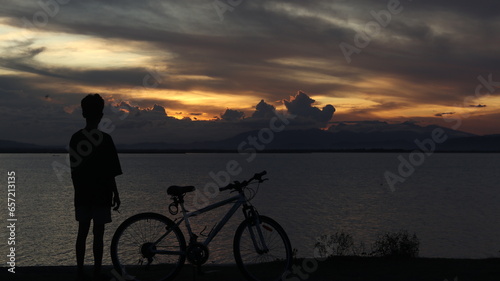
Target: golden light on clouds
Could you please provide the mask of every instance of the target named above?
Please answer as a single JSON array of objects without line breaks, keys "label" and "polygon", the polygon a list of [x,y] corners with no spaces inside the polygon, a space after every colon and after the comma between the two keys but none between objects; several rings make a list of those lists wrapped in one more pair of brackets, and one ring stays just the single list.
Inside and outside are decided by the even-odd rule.
[{"label": "golden light on clouds", "polygon": [[195,90],[191,91],[170,90],[159,88],[132,87],[134,88],[128,88],[120,89],[124,100],[133,101],[134,104],[142,104],[142,101],[154,100],[158,104],[165,107],[168,115],[181,119],[186,117],[195,118],[201,120],[212,120],[214,116],[218,116],[224,112],[226,108],[235,109],[250,112],[256,109],[252,108],[260,101],[261,97],[239,94],[229,94]]},{"label": "golden light on clouds", "polygon": [[60,66],[84,68],[107,68],[130,67],[135,67],[139,65],[147,63],[151,58],[134,52],[128,48],[117,45],[111,45],[106,41],[83,36],[75,38],[70,38],[64,37],[59,40],[51,40],[43,44],[48,49],[37,59],[42,63],[59,65]]},{"label": "golden light on clouds", "polygon": [[333,97],[325,95],[311,95],[311,98],[315,99],[318,106],[323,106],[327,104],[331,104],[335,106],[337,110],[342,109],[348,111],[356,109],[363,109],[372,107],[377,105],[379,103],[367,99],[352,97],[353,98],[347,97]]},{"label": "golden light on clouds", "polygon": [[[12,55],[24,55],[16,53],[15,44],[25,41],[32,42],[30,48],[34,49],[39,48],[43,48],[43,52],[36,56],[37,63],[59,67],[72,67],[81,69],[102,68],[138,67],[142,65],[145,67],[151,65],[151,62],[155,62],[158,51],[145,52],[140,49],[146,44],[115,39],[103,39],[88,35],[69,34],[60,32],[52,32],[41,29],[39,30],[34,30],[13,27],[0,23],[0,47],[9,50],[10,47]],[[164,50],[161,53],[162,58],[168,57],[168,52]]]},{"label": "golden light on clouds", "polygon": [[286,1],[259,2],[244,2],[222,16],[210,5],[201,6],[188,1],[156,3],[148,6],[139,1],[116,3],[81,2],[65,5],[42,26],[22,28],[21,17],[31,19],[42,8],[36,3],[9,0],[0,18],[0,86],[0,90],[23,91],[38,98],[50,95],[50,103],[66,102],[66,112],[71,112],[78,96],[87,93],[97,93],[146,108],[152,108],[156,103],[165,108],[169,116],[180,119],[188,117],[199,120],[210,120],[230,109],[244,112],[247,117],[252,115],[261,99],[279,110],[287,111],[282,101],[302,91],[316,102],[311,105],[320,109],[330,104],[337,110],[330,121],[355,120],[380,120],[437,118],[439,114],[452,112],[491,115],[492,120],[500,110],[500,97],[473,98],[461,103],[468,93],[472,98],[478,75],[494,75],[493,81],[499,81],[494,62],[498,59],[495,41],[483,26],[498,27],[500,23],[476,15],[462,4],[430,11],[426,3],[416,3],[399,15],[394,15],[386,25],[352,56],[352,63],[347,62],[339,44],[345,42],[356,45],[355,36],[374,20],[372,11],[381,11],[383,4],[371,5],[344,1],[321,1],[291,3]]}]

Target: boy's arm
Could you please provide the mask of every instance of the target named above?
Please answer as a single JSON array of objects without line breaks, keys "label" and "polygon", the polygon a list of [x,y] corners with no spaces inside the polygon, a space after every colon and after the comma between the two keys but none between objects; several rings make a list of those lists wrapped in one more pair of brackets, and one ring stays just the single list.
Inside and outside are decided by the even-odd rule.
[{"label": "boy's arm", "polygon": [[114,176],[112,179],[112,188],[113,196],[112,207],[114,207],[113,210],[118,211],[119,208],[121,204],[121,199],[120,201],[119,194],[117,188],[116,182]]}]

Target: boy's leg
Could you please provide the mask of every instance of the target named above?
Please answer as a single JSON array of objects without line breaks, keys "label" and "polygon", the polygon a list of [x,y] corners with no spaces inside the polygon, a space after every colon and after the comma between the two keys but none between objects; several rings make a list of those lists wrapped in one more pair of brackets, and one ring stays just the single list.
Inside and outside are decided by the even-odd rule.
[{"label": "boy's leg", "polygon": [[76,243],[76,250],[77,266],[78,274],[80,275],[84,273],[83,269],[85,253],[86,243],[86,239],[89,231],[90,225],[90,220],[86,221],[79,221],[79,225],[77,238]]},{"label": "boy's leg", "polygon": [[94,275],[96,276],[100,274],[102,265],[103,251],[103,241],[105,226],[105,224],[97,223],[96,224],[94,220],[93,229],[93,234],[94,238],[93,242],[94,264]]}]

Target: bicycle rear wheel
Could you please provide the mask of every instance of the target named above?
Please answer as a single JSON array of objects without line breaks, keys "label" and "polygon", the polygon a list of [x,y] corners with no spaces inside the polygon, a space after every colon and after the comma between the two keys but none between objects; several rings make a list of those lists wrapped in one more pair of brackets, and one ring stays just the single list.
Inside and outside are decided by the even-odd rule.
[{"label": "bicycle rear wheel", "polygon": [[292,262],[292,251],[289,239],[282,227],[275,221],[268,217],[264,216],[259,216],[260,228],[264,242],[268,249],[263,251],[264,247],[256,226],[255,218],[249,218],[240,224],[235,234],[233,248],[236,263],[247,279],[258,281],[274,281],[281,280],[286,272],[290,269]]},{"label": "bicycle rear wheel", "polygon": [[[186,254],[186,244],[183,234],[173,221],[162,215],[154,213],[141,213],[133,216],[124,221],[117,229],[113,237],[111,245],[111,256],[115,270],[126,280],[143,281],[161,281],[172,280],[177,274],[185,262]],[[167,235],[156,244],[154,244],[165,234]]]}]

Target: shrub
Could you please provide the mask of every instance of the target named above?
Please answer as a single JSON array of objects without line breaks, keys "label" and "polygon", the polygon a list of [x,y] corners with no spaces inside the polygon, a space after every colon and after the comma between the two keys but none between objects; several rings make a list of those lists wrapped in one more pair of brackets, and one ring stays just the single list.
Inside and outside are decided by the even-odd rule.
[{"label": "shrub", "polygon": [[336,232],[335,234],[325,235],[320,236],[317,240],[315,247],[319,256],[320,257],[341,256],[354,254],[354,244],[352,236],[343,232]]},{"label": "shrub", "polygon": [[374,242],[373,246],[373,250],[372,254],[376,256],[388,257],[397,258],[408,258],[417,257],[419,253],[419,248],[420,242],[415,233],[411,236],[407,231],[400,231],[393,233],[387,233],[380,237]]}]

